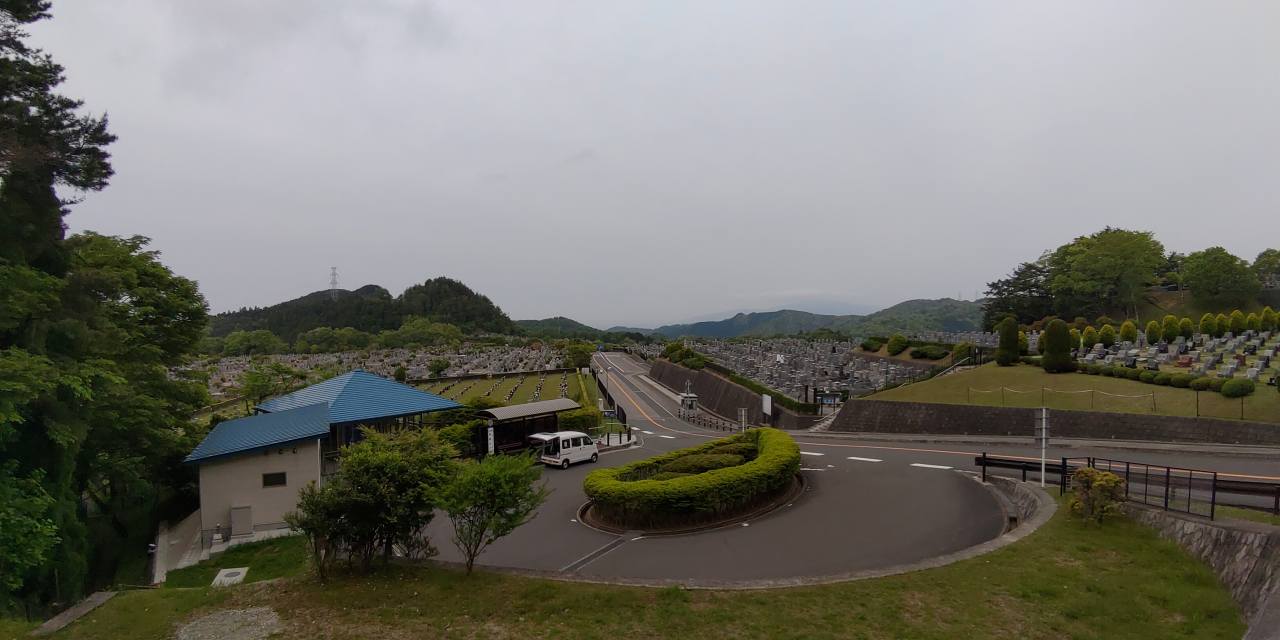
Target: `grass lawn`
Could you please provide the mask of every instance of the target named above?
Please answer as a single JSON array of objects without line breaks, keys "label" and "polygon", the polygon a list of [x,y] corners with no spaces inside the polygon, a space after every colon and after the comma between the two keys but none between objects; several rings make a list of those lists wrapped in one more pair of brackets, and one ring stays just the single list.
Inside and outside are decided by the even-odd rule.
[{"label": "grass lawn", "polygon": [[[1143,383],[1138,381],[1078,373],[1048,374],[1038,367],[1027,365],[1004,367],[988,364],[976,368],[873,394],[869,399],[1004,406],[1039,407],[1043,398],[1044,405],[1050,408],[1117,412],[1152,413],[1151,393],[1155,394],[1155,413],[1160,415],[1197,416],[1196,391]],[[1280,422],[1280,395],[1275,387],[1259,385],[1254,394],[1245,398],[1243,405],[1244,419],[1256,421]],[[1241,419],[1241,399],[1227,399],[1217,392],[1204,391],[1199,393],[1199,416]],[[1056,392],[1095,390],[1099,393],[1054,393]],[[1111,397],[1104,394],[1142,396],[1138,398]],[[1002,394],[1001,387],[1008,389]]]},{"label": "grass lawn", "polygon": [[1242,508],[1219,505],[1216,509],[1215,517],[1219,517],[1232,518],[1257,522],[1273,525],[1280,526],[1280,516],[1267,512],[1251,509]]},{"label": "grass lawn", "polygon": [[16,619],[0,617],[0,640],[16,640],[19,638],[25,638],[29,632],[39,626],[40,622],[27,622],[20,619]]},{"label": "grass lawn", "polygon": [[217,557],[196,565],[168,572],[165,584],[166,588],[193,587],[209,586],[219,570],[224,568],[249,567],[246,583],[297,575],[304,571],[308,556],[305,540],[300,536],[288,536],[274,539],[235,546]]},{"label": "grass lawn", "polygon": [[[505,374],[497,374],[491,377],[481,377],[441,382],[434,382],[421,387],[425,390],[464,403],[489,393],[488,398],[507,405],[521,404],[533,401],[532,395],[538,383],[540,374],[531,374]],[[559,388],[562,372],[548,372],[540,394],[539,401],[560,398]],[[575,399],[579,396],[580,383],[578,375],[571,371],[567,377],[567,398]],[[513,388],[514,392],[509,401],[506,396]]]},{"label": "grass lawn", "polygon": [[977,638],[1056,639],[1240,638],[1245,630],[1240,612],[1208,568],[1143,526],[1123,519],[1094,527],[1074,520],[1063,509],[1034,535],[990,554],[937,569],[886,578],[822,586],[755,591],[693,591],[576,584],[479,572],[472,576],[441,568],[394,568],[366,577],[345,577],[323,585],[308,577],[265,585],[248,585],[225,590],[171,589],[123,594],[60,635],[70,638],[131,639],[162,638],[194,610],[224,607],[271,606],[283,617],[285,638],[627,638],[910,638],[933,639]]}]

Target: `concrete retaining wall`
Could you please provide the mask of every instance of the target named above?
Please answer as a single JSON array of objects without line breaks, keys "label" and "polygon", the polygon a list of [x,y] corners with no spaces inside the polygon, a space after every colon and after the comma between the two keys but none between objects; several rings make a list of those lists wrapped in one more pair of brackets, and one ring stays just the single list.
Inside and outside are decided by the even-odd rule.
[{"label": "concrete retaining wall", "polygon": [[699,403],[708,410],[730,420],[737,420],[738,410],[745,407],[748,411],[748,421],[752,424],[765,424],[784,429],[806,429],[817,421],[820,417],[798,414],[781,406],[775,402],[772,406],[773,415],[768,417],[763,415],[761,396],[707,369],[694,370],[663,360],[653,360],[649,377],[677,392],[683,392],[687,381],[691,383],[692,392],[699,396]]},{"label": "concrete retaining wall", "polygon": [[[830,431],[884,433],[922,433],[955,435],[1032,436],[1039,409],[932,403],[902,402],[864,399],[846,402],[830,427]],[[1093,412],[1050,409],[1051,433],[1056,437],[1105,440],[1106,439],[1280,446],[1280,425],[1274,424],[1207,418],[1190,418],[1143,414]]]},{"label": "concrete retaining wall", "polygon": [[1235,520],[1210,521],[1186,515],[1158,510],[1141,505],[1127,504],[1126,510],[1132,518],[1154,528],[1161,537],[1171,540],[1211,567],[1239,605],[1250,623],[1250,630],[1246,638],[1256,640],[1280,638],[1280,527]]}]

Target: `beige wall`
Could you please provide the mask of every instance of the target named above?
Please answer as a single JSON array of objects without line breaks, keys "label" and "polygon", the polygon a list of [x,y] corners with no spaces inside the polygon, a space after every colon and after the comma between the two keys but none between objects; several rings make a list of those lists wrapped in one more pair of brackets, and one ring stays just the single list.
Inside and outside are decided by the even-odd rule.
[{"label": "beige wall", "polygon": [[[274,447],[264,452],[260,450],[202,463],[199,467],[199,478],[201,521],[202,530],[211,531],[220,523],[225,531],[231,527],[231,508],[251,505],[254,530],[283,527],[283,515],[296,507],[298,491],[309,482],[320,482],[319,443],[314,440]],[[262,487],[262,474],[285,472],[287,485],[274,487]]]}]

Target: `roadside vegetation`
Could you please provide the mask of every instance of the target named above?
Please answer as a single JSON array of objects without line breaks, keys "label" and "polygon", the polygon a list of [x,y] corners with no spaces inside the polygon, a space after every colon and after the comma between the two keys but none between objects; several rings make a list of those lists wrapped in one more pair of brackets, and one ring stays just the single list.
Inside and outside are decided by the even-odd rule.
[{"label": "roadside vegetation", "polygon": [[[868,399],[1019,407],[1038,407],[1043,405],[1052,409],[1085,410],[1190,417],[1196,416],[1280,423],[1280,395],[1274,387],[1264,387],[1245,398],[1228,398],[1219,392],[1205,391],[1199,393],[1197,410],[1197,393],[1194,389],[1154,385],[1128,379],[1078,373],[1072,374],[1050,374],[1040,367],[1022,365],[1005,367],[990,364],[873,394]],[[1152,393],[1156,407],[1152,410]],[[1077,393],[1090,390],[1096,393]]]},{"label": "roadside vegetation", "polygon": [[164,638],[182,621],[217,608],[270,606],[283,617],[285,638],[443,637],[600,638],[898,638],[1137,639],[1182,637],[1238,639],[1246,629],[1237,608],[1210,570],[1147,528],[1121,517],[1095,525],[1070,516],[1065,500],[1053,518],[1030,537],[992,553],[941,568],[886,578],[821,586],[758,591],[711,591],[620,587],[554,581],[483,572],[467,576],[462,570],[394,565],[367,576],[340,575],[325,585],[308,576],[268,585],[248,585],[227,589],[169,589],[122,594],[56,637],[110,640]]}]

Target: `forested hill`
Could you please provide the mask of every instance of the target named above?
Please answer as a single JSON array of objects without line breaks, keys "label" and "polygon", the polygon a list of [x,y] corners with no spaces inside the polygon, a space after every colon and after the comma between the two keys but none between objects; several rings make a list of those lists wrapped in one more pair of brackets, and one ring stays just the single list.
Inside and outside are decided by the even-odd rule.
[{"label": "forested hill", "polygon": [[418,316],[455,325],[466,331],[484,331],[498,333],[517,333],[516,326],[504,312],[485,296],[477,293],[459,281],[442,276],[408,288],[398,297],[394,297],[384,288],[374,285],[367,285],[353,291],[339,290],[334,298],[329,291],[318,291],[299,298],[263,308],[248,308],[213,316],[211,330],[213,336],[224,336],[234,331],[266,329],[290,343],[301,333],[317,327],[349,327],[370,333],[398,328],[405,317]]},{"label": "forested hill", "polygon": [[661,326],[655,332],[669,337],[690,336],[723,338],[745,336],[788,335],[825,329],[836,330],[859,336],[884,335],[896,332],[927,331],[976,331],[981,325],[982,303],[945,298],[933,300],[909,300],[868,315],[828,315],[792,310],[738,314],[725,320]]}]

